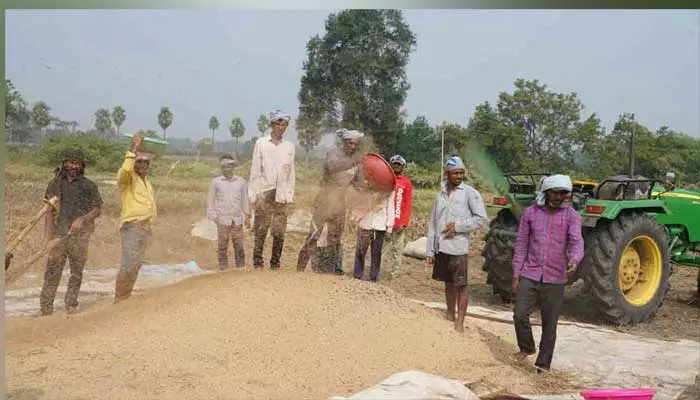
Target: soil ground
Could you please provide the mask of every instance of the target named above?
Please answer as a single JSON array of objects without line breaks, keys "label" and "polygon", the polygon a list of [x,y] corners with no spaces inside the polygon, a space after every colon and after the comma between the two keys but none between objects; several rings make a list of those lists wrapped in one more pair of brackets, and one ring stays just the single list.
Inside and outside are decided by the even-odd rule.
[{"label": "soil ground", "polygon": [[[6,318],[6,358],[9,398],[54,398],[65,386],[77,386],[70,398],[153,398],[157,395],[189,394],[188,398],[207,397],[201,382],[207,382],[221,398],[238,385],[251,397],[285,398],[315,398],[356,392],[400,370],[421,368],[457,379],[490,376],[494,385],[516,390],[544,393],[567,392],[576,386],[569,376],[560,373],[543,379],[509,362],[507,356],[516,349],[496,338],[473,330],[462,336],[455,334],[437,311],[418,309],[402,297],[431,301],[444,301],[443,285],[430,279],[422,261],[405,258],[404,274],[395,280],[387,280],[390,259],[386,253],[378,285],[339,278],[291,274],[304,234],[288,233],[280,273],[228,273],[202,277],[134,298],[123,305],[113,306],[106,301],[89,308],[70,321],[60,314],[50,318]],[[216,264],[216,243],[188,235],[192,224],[203,218],[207,180],[191,181],[158,181],[159,218],[154,228],[154,244],[149,259],[152,263],[195,261],[204,269],[214,269]],[[685,303],[695,292],[695,271],[681,267],[673,274],[670,294],[653,322],[623,330],[646,337],[700,340],[700,310]],[[5,166],[5,235],[12,236],[38,209],[49,174],[19,166]],[[106,205],[90,245],[89,269],[116,267],[119,261],[118,200],[115,187],[101,180],[114,178],[109,175],[91,177],[99,184]],[[471,305],[498,306],[499,302],[485,282],[480,254],[483,232],[476,234],[472,243],[470,270]],[[565,318],[589,321],[592,317],[577,285],[568,290]],[[13,262],[19,263],[44,245],[39,233],[33,233],[20,247]],[[313,184],[301,185],[298,208],[307,208],[316,189]],[[351,233],[346,240],[345,270],[350,273],[355,239]],[[417,212],[410,240],[423,234],[425,216]],[[700,387],[697,383],[684,393],[685,399],[698,398]],[[250,263],[253,235],[246,235],[246,259]],[[434,193],[420,194],[416,204],[429,203]],[[121,392],[96,391],[99,383]],[[40,273],[44,266],[42,260],[29,270]],[[281,379],[282,374],[292,374],[296,380]],[[64,385],[72,380],[78,379],[81,385]],[[266,245],[265,256],[268,260],[270,243]]]}]

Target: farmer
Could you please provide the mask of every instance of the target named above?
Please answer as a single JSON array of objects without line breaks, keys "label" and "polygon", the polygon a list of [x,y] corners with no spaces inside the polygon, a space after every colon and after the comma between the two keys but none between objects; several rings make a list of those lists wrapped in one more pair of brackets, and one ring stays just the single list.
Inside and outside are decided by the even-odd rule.
[{"label": "farmer", "polygon": [[[454,156],[448,159],[445,165],[445,172],[446,178],[441,185],[441,190],[437,195],[428,226],[427,245],[427,264],[433,267],[432,279],[444,282],[447,310],[446,319],[455,322],[454,327],[459,333],[464,331],[464,320],[468,304],[469,294],[467,289],[468,271],[469,233],[488,224],[488,219],[485,206],[480,193],[474,188],[463,182],[465,171],[465,167],[460,157]],[[457,305],[457,316],[455,319],[455,309]]]},{"label": "farmer", "polygon": [[282,139],[292,116],[279,110],[275,110],[269,114],[270,135],[257,140],[254,147],[248,190],[250,201],[254,206],[255,211],[253,228],[255,237],[254,241],[253,264],[254,268],[263,268],[264,264],[262,256],[264,245],[268,231],[271,231],[273,242],[270,263],[270,269],[280,269],[280,259],[284,244],[288,215],[292,207],[295,185],[295,146],[290,142]]},{"label": "farmer", "polygon": [[346,209],[346,190],[351,186],[362,188],[366,187],[361,165],[364,155],[357,151],[364,134],[355,130],[340,129],[335,133],[342,139],[342,147],[334,149],[328,153],[323,167],[324,171],[320,184],[320,189],[314,204],[314,214],[310,225],[310,231],[298,256],[297,265],[297,271],[304,271],[308,262],[316,249],[316,245],[325,225],[327,230],[327,247],[323,249],[316,272],[343,274],[342,269],[338,267],[342,236],[344,232]]},{"label": "farmer", "polygon": [[371,258],[370,281],[376,282],[381,268],[382,249],[385,236],[390,235],[393,229],[394,223],[394,191],[388,195],[384,193],[375,193],[370,196],[372,207],[363,217],[359,215],[356,251],[354,265],[354,279],[363,279],[365,267],[365,256],[369,247],[371,246]]},{"label": "farmer", "polygon": [[557,322],[560,314],[567,275],[573,273],[583,256],[584,244],[581,231],[581,216],[563,201],[572,190],[571,179],[565,175],[553,175],[543,179],[536,203],[526,208],[521,216],[513,260],[513,291],[516,295],[516,302],[514,312],[514,323],[519,351],[515,356],[517,361],[522,361],[536,352],[529,317],[539,302],[542,324],[542,333],[538,355],[535,364],[538,372],[548,371],[551,365],[556,339]]},{"label": "farmer", "polygon": [[95,183],[84,176],[86,163],[83,153],[76,148],[64,152],[61,167],[56,169],[56,175],[45,191],[45,200],[55,196],[59,198],[59,211],[46,214],[45,231],[47,242],[58,238],[62,239],[48,254],[43,286],[40,295],[40,314],[45,317],[53,313],[54,301],[64,267],[67,259],[70,266],[70,276],[65,297],[65,306],[68,314],[78,313],[78,296],[81,288],[83,271],[87,258],[90,238],[95,228],[94,221],[101,214],[102,198]]},{"label": "farmer", "polygon": [[139,273],[146,252],[150,245],[152,234],[151,227],[156,217],[156,203],[154,190],[148,177],[149,167],[154,155],[151,153],[139,151],[144,137],[135,134],[132,139],[130,151],[126,152],[124,161],[117,173],[117,182],[121,195],[120,231],[122,252],[120,269],[117,274],[115,285],[115,303],[129,298],[131,294]]},{"label": "farmer", "polygon": [[403,260],[403,252],[405,244],[405,230],[410,222],[412,202],[412,184],[409,178],[406,177],[403,172],[407,164],[405,159],[400,155],[395,155],[390,158],[390,163],[396,177],[396,184],[394,194],[394,202],[393,206],[394,214],[394,219],[393,228],[390,237],[392,247],[393,261],[391,275],[392,279],[399,276],[401,267]]},{"label": "farmer", "polygon": [[232,241],[237,268],[243,268],[245,264],[245,254],[243,244],[243,224],[245,223],[246,228],[250,228],[250,212],[247,183],[245,179],[234,175],[234,168],[237,162],[231,154],[225,154],[220,157],[219,162],[221,170],[221,175],[213,179],[209,187],[207,214],[208,219],[216,224],[218,235],[218,251],[217,251],[219,267],[222,271],[228,269],[228,249],[229,241]]}]

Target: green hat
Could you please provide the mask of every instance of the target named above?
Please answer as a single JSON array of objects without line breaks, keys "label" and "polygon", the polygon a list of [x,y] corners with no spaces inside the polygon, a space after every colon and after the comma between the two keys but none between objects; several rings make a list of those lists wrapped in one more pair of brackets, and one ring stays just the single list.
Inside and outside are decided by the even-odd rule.
[{"label": "green hat", "polygon": [[62,153],[62,160],[65,161],[69,160],[76,161],[84,163],[86,162],[86,158],[82,150],[75,148],[68,148],[70,149],[65,149]]}]

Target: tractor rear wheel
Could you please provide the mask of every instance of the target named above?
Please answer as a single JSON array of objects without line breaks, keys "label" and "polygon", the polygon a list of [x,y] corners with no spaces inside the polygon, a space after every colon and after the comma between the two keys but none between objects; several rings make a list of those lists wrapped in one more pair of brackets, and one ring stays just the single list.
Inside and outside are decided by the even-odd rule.
[{"label": "tractor rear wheel", "polygon": [[592,303],[598,312],[607,322],[617,325],[630,325],[649,321],[663,302],[669,287],[669,278],[671,271],[670,257],[666,232],[651,216],[639,213],[621,214],[617,220],[599,224],[586,239],[596,243],[587,256],[590,270],[586,277],[592,297]]},{"label": "tractor rear wheel", "polygon": [[510,210],[501,210],[491,224],[490,229],[485,238],[485,245],[482,254],[485,258],[484,269],[487,273],[487,283],[493,287],[493,292],[501,297],[504,302],[509,303],[513,300],[514,295],[512,292],[512,279],[513,275],[512,262],[518,226],[518,221],[514,215]]}]

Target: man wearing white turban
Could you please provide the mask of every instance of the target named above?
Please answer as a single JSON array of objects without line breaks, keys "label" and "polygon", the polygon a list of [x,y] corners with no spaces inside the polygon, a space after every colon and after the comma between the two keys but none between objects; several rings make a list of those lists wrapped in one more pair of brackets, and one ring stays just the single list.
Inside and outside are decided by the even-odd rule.
[{"label": "man wearing white turban", "polygon": [[314,213],[311,223],[310,231],[298,256],[297,267],[298,271],[304,271],[307,264],[316,250],[317,244],[325,224],[327,231],[327,247],[322,250],[322,256],[318,257],[319,261],[318,266],[311,265],[315,272],[343,274],[342,269],[339,264],[341,241],[345,225],[346,203],[346,192],[351,185],[357,187],[366,187],[362,166],[363,154],[357,151],[360,141],[364,137],[364,133],[354,130],[339,129],[336,133],[342,141],[342,147],[329,152],[323,167],[324,171],[320,184],[320,190],[315,200],[314,207]]},{"label": "man wearing white turban", "polygon": [[444,282],[447,311],[446,318],[454,323],[455,330],[461,333],[464,329],[464,321],[468,304],[469,294],[467,289],[468,277],[469,234],[475,230],[487,226],[489,221],[483,200],[479,192],[471,186],[464,183],[465,165],[459,157],[453,156],[448,159],[445,165],[445,173],[446,179],[442,182],[440,191],[436,197],[428,227],[427,244],[427,264],[433,267],[432,279]]},{"label": "man wearing white turban", "polygon": [[540,192],[535,203],[526,209],[521,216],[513,260],[513,290],[517,296],[514,313],[514,324],[519,350],[515,357],[517,361],[522,361],[536,352],[530,321],[530,316],[539,302],[542,324],[542,334],[539,351],[535,365],[538,372],[545,372],[550,370],[556,339],[557,324],[561,310],[567,275],[572,274],[583,257],[583,240],[581,230],[581,216],[563,201],[572,189],[571,179],[565,175],[552,175],[544,178],[541,182]]},{"label": "man wearing white turban", "polygon": [[290,142],[282,139],[292,116],[278,109],[269,114],[270,134],[257,140],[254,147],[248,190],[250,201],[254,206],[254,219],[253,230],[255,235],[253,255],[253,267],[258,268],[263,268],[263,261],[262,254],[267,233],[270,229],[273,241],[270,263],[270,269],[280,269],[280,259],[284,244],[288,213],[293,200],[295,185],[295,146]]}]

